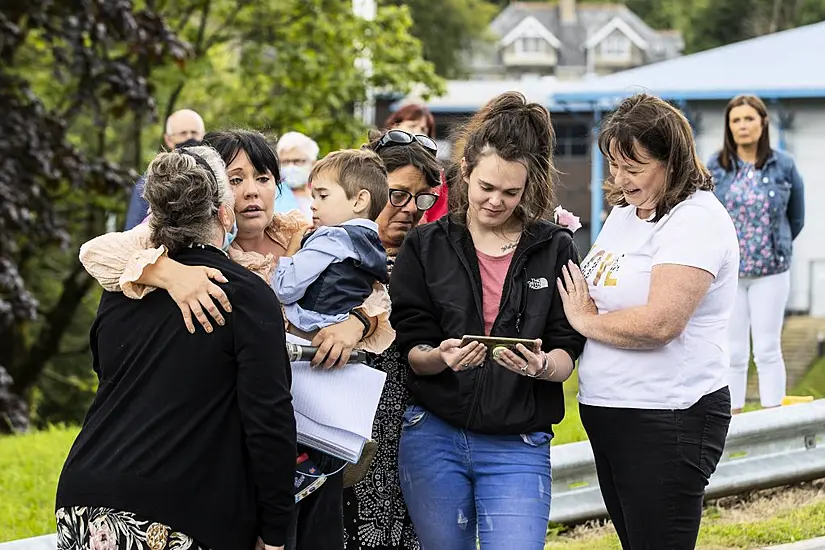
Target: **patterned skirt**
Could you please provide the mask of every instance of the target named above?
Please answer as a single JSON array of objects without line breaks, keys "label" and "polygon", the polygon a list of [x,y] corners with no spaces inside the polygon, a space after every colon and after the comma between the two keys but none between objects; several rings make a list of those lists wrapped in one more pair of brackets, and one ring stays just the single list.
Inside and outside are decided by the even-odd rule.
[{"label": "patterned skirt", "polygon": [[344,490],[344,550],[420,550],[420,545],[401,492],[398,470],[398,448],[400,440],[402,419],[409,395],[406,385],[406,365],[400,359],[399,354],[394,344],[377,358],[374,367],[387,373],[386,381],[374,422],[372,438],[377,442],[378,447],[366,476],[360,483]]},{"label": "patterned skirt", "polygon": [[204,546],[199,544],[187,535],[175,531],[168,526],[140,518],[130,512],[119,511],[107,508],[87,507],[71,507],[58,509],[56,513],[57,533],[57,550],[209,550]]}]

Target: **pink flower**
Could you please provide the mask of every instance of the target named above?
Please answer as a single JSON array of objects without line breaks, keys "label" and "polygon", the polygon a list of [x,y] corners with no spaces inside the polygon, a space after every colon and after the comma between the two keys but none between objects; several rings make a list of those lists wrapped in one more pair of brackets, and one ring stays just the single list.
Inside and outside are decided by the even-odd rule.
[{"label": "pink flower", "polygon": [[554,213],[555,222],[569,229],[573,232],[581,228],[580,217],[574,215],[569,211],[566,210],[560,205],[555,208]]},{"label": "pink flower", "polygon": [[90,550],[117,550],[118,546],[118,541],[109,524],[105,517],[92,522],[89,526],[90,546]]}]

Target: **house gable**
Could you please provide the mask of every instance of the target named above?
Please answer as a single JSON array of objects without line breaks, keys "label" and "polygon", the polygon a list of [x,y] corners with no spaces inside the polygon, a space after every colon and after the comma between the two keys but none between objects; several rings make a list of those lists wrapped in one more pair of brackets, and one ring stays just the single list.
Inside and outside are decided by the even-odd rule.
[{"label": "house gable", "polygon": [[518,24],[503,37],[499,41],[499,47],[504,48],[509,46],[520,38],[540,38],[547,42],[554,48],[561,48],[562,44],[561,41],[532,15],[528,15],[521,20]]},{"label": "house gable", "polygon": [[647,51],[649,47],[649,43],[641,36],[627,23],[620,17],[616,16],[589,38],[585,44],[585,48],[592,49],[597,46],[615,31],[619,31],[625,36],[638,48],[643,51]]}]

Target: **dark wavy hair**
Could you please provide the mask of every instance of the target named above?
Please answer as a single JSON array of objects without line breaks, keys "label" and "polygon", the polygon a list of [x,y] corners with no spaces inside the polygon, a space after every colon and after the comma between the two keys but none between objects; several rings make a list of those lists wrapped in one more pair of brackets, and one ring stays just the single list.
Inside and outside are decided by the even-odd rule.
[{"label": "dark wavy hair", "polygon": [[412,166],[424,175],[427,184],[431,187],[436,187],[442,183],[442,167],[436,157],[417,143],[384,147],[376,151],[378,143],[385,132],[373,130],[368,135],[369,142],[361,147],[376,152],[381,159],[389,174],[407,166]]},{"label": "dark wavy hair", "polygon": [[553,219],[554,197],[554,185],[557,172],[552,161],[555,138],[549,111],[540,104],[528,102],[523,94],[516,92],[508,92],[495,97],[473,116],[465,126],[458,131],[455,141],[454,162],[459,163],[463,157],[466,167],[464,174],[460,170],[450,183],[449,204],[450,214],[465,223],[469,205],[467,180],[480,161],[490,154],[496,154],[504,160],[523,164],[527,170],[527,180],[522,198],[514,213],[526,226],[538,220],[549,220]]},{"label": "dark wavy hair", "polygon": [[[654,222],[658,221],[674,207],[698,190],[712,191],[714,187],[710,174],[698,156],[690,124],[684,115],[676,108],[657,97],[642,93],[624,100],[617,109],[604,120],[598,138],[598,146],[603,155],[613,163],[616,159],[614,155],[638,163],[643,163],[639,155],[639,147],[650,157],[664,164],[666,169],[665,182],[662,193],[657,199]],[[608,203],[615,206],[628,206],[621,189],[609,177],[604,186]]]}]

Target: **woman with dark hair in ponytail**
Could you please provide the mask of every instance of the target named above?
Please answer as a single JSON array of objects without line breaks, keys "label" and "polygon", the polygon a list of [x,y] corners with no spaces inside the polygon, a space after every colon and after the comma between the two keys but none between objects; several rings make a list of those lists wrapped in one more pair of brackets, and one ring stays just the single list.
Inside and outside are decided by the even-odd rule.
[{"label": "woman with dark hair in ponytail", "polygon": [[[571,231],[553,223],[553,132],[548,111],[513,91],[496,97],[474,116],[459,138],[460,167],[450,189],[450,215],[410,231],[398,255],[390,285],[392,304],[391,321],[397,332],[396,346],[401,357],[408,362],[411,403],[405,411],[399,453],[400,484],[423,549],[474,550],[479,542],[482,548],[543,549],[550,508],[551,485],[549,445],[553,428],[564,416],[562,382],[570,376],[585,339],[568,324],[555,280],[565,264],[579,261]],[[477,342],[462,345],[462,336],[517,337],[531,341],[529,345],[490,349]]]}]

